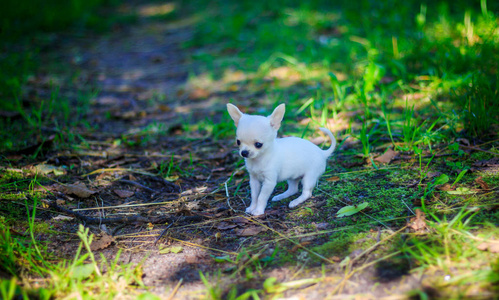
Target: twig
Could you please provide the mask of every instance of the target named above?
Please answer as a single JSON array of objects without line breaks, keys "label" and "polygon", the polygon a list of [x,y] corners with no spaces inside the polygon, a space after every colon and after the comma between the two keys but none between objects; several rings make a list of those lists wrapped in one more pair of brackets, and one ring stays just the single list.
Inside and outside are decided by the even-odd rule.
[{"label": "twig", "polygon": [[157,243],[163,236],[174,223],[170,223],[161,233],[156,239],[154,243],[155,246]]},{"label": "twig", "polygon": [[183,278],[181,278],[175,287],[170,295],[167,299],[168,300],[173,300],[175,296],[183,281]]},{"label": "twig", "polygon": [[173,237],[169,237],[169,239],[185,244],[192,247],[196,247],[209,250],[223,253],[231,255],[236,255],[239,253],[231,252],[227,251],[209,247],[194,243],[174,238]]},{"label": "twig", "polygon": [[88,173],[79,176],[84,177],[85,177],[99,173],[115,171],[124,171],[134,173],[151,176],[158,176],[155,174],[143,171],[136,170],[129,168],[122,168],[119,167],[115,168],[104,168],[98,169]]},{"label": "twig", "polygon": [[292,243],[306,251],[331,264],[335,264],[335,262],[305,247],[299,243],[289,238],[283,234],[259,222],[253,219],[244,216],[241,217],[244,218],[252,222],[276,233],[288,241]]},{"label": "twig", "polygon": [[160,205],[167,204],[174,200],[178,199],[178,197],[173,198],[167,199],[167,201],[159,202],[146,203],[136,204],[117,205],[113,206],[97,207],[81,208],[75,209],[72,211],[81,211],[96,210],[107,209],[124,208],[128,208],[146,206]]},{"label": "twig", "polygon": [[205,217],[200,215],[190,216],[181,216],[177,217],[173,216],[166,216],[146,217],[139,215],[125,216],[121,217],[105,218],[98,218],[88,217],[81,214],[75,211],[64,208],[59,206],[54,201],[49,203],[50,207],[58,211],[71,215],[88,224],[102,224],[125,223],[150,223],[155,224],[166,223],[166,222],[170,223],[178,221],[187,221],[191,222],[203,220]]},{"label": "twig", "polygon": [[354,262],[358,261],[361,257],[370,253],[371,252],[381,244],[386,241],[392,238],[399,233],[407,228],[407,226],[405,226],[390,235],[382,240],[378,242],[369,248],[364,251],[353,259],[351,261],[352,266]]},{"label": "twig", "polygon": [[477,241],[484,242],[492,243],[497,244],[499,244],[499,241],[491,239],[485,239],[473,236],[471,233],[466,234],[454,229],[451,229],[451,231]]},{"label": "twig", "polygon": [[460,147],[471,150],[479,151],[483,152],[497,156],[499,156],[499,153],[496,153],[489,151],[478,148],[473,147],[471,146],[459,145],[459,147]]},{"label": "twig", "polygon": [[396,251],[381,258],[364,265],[352,271],[342,279],[342,281],[336,287],[332,292],[333,296],[337,292],[342,290],[345,283],[356,273],[368,267],[381,261],[385,260],[394,256],[401,253],[401,251]]}]

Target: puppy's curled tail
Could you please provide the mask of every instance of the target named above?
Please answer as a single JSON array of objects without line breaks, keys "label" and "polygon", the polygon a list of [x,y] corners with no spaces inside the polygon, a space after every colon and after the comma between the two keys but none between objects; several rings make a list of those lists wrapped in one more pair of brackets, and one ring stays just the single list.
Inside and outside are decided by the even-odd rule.
[{"label": "puppy's curled tail", "polygon": [[322,132],[329,136],[329,137],[331,140],[331,145],[329,149],[325,150],[323,150],[326,157],[328,157],[332,154],[335,149],[336,145],[336,140],[334,136],[330,130],[326,128],[319,128]]}]

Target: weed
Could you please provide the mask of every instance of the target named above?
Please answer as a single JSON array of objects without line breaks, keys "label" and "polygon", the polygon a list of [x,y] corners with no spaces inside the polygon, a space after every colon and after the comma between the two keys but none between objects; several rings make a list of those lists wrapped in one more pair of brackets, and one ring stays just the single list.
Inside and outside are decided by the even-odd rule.
[{"label": "weed", "polygon": [[420,131],[420,127],[417,126],[417,122],[414,118],[414,104],[411,108],[406,100],[406,104],[404,116],[404,121],[402,129],[402,133],[405,149],[411,149],[416,138]]},{"label": "weed", "polygon": [[362,127],[360,133],[360,138],[362,145],[362,153],[365,158],[369,157],[370,151],[369,134],[367,131],[366,121],[365,121],[362,123]]},{"label": "weed", "polygon": [[497,88],[499,81],[499,75],[496,76],[495,82],[491,82],[479,75],[474,75],[470,84],[466,89],[463,96],[459,97],[460,101],[459,104],[464,111],[463,116],[463,122],[468,134],[474,136],[479,136],[490,130],[490,126],[499,122],[497,118],[499,111],[499,107],[496,100],[498,96],[497,92]]}]

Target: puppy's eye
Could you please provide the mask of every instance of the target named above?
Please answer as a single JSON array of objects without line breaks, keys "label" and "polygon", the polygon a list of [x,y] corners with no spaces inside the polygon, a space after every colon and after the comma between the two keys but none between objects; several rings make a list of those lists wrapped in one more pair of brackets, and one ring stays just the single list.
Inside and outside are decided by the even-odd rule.
[{"label": "puppy's eye", "polygon": [[256,142],[255,145],[256,148],[260,148],[264,145],[262,143]]},{"label": "puppy's eye", "polygon": [[240,140],[237,140],[236,142],[238,146],[241,144]]}]

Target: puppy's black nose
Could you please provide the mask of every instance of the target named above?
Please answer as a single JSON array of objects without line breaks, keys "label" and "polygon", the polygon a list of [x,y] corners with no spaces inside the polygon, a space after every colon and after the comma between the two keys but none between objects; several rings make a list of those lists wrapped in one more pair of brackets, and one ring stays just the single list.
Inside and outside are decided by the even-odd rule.
[{"label": "puppy's black nose", "polygon": [[248,150],[245,150],[241,151],[241,156],[242,156],[246,158],[249,156],[249,151]]}]

